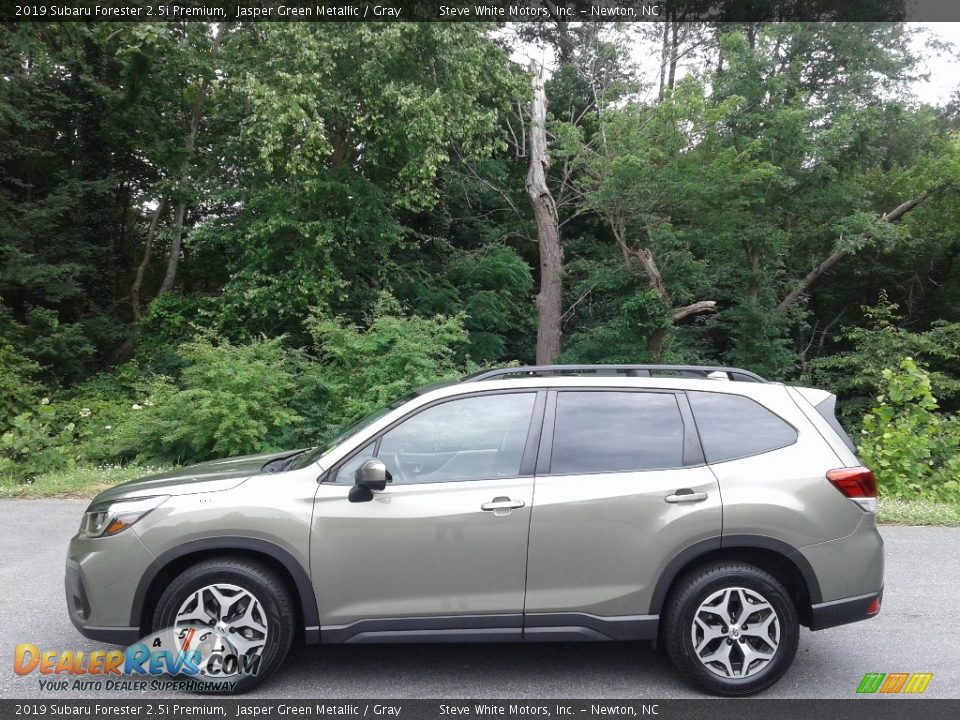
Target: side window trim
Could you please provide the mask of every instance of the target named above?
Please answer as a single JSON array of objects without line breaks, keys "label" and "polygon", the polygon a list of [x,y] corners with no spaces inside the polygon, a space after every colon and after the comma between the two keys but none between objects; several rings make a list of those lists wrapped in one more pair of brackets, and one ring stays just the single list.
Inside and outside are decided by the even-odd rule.
[{"label": "side window trim", "polygon": [[519,472],[519,477],[531,477],[535,475],[541,437],[541,429],[544,422],[544,414],[548,393],[544,388],[537,391],[532,412]]},{"label": "side window trim", "polygon": [[[544,409],[547,393],[546,389],[518,388],[505,388],[505,389],[468,393],[440,398],[424,405],[396,420],[339,461],[322,475],[320,482],[324,484],[345,486],[352,485],[352,482],[339,482],[335,480],[341,467],[349,462],[372,443],[374,443],[373,458],[378,457],[383,436],[401,424],[430,408],[453,401],[471,398],[510,394],[536,394],[526,441],[522,457],[520,471],[517,477],[532,477],[535,472],[533,459],[537,458],[540,432],[540,427],[544,420]],[[425,486],[438,483],[420,483]],[[473,482],[477,480],[457,481],[460,482]]]},{"label": "side window trim", "polygon": [[699,433],[686,392],[677,392],[676,397],[680,411],[684,429],[684,444],[682,454],[684,467],[694,467],[706,465],[705,455]]},{"label": "side window trim", "polygon": [[552,460],[553,440],[556,416],[557,390],[550,389],[547,395],[546,403],[539,442],[539,451],[537,456],[535,474],[539,476],[549,474]]},{"label": "side window trim", "polygon": [[[677,403],[683,428],[682,466],[676,467],[613,471],[611,472],[661,472],[701,466],[706,464],[702,447],[693,419],[692,413],[685,391],[666,388],[610,387],[585,386],[566,386],[560,389],[551,389],[548,394],[540,440],[540,451],[537,459],[536,476],[548,476],[554,474],[551,470],[553,455],[553,439],[556,419],[557,397],[560,392],[622,392],[673,395]],[[612,474],[607,472],[577,473],[578,474]]]}]

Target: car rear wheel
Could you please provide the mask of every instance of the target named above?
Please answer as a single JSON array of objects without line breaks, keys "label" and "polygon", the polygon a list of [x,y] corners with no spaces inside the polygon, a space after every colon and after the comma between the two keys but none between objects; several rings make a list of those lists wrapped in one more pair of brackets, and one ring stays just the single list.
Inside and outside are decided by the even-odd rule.
[{"label": "car rear wheel", "polygon": [[296,611],[285,583],[268,567],[254,561],[229,557],[205,560],[189,568],[173,580],[161,596],[154,614],[152,629],[156,632],[171,630],[176,651],[197,651],[198,672],[188,679],[198,681],[193,688],[200,692],[243,692],[259,684],[281,665],[291,647]]},{"label": "car rear wheel", "polygon": [[797,612],[789,593],[777,579],[757,567],[745,563],[721,562],[700,567],[680,580],[667,602],[664,615],[664,639],[668,654],[688,681],[710,693],[726,696],[744,696],[764,690],[782,677],[792,663],[798,646],[799,624]]}]

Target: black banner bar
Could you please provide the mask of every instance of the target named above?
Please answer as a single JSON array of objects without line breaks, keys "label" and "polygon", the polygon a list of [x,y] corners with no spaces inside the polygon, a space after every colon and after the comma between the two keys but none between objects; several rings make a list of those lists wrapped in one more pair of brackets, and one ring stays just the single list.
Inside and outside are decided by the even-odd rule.
[{"label": "black banner bar", "polygon": [[0,22],[88,22],[105,21],[232,22],[236,21],[385,22],[407,21],[504,22],[655,22],[669,19],[689,22],[844,21],[858,22],[873,21],[960,21],[960,3],[955,0],[550,0],[442,0],[438,3],[419,0],[225,0],[174,0],[169,2],[142,0],[0,0]]},{"label": "black banner bar", "polygon": [[694,700],[649,699],[645,700],[401,700],[320,700],[238,699],[128,700],[59,700],[54,698],[26,700],[0,700],[0,718],[39,718],[94,717],[108,720],[132,718],[297,718],[389,720],[443,720],[450,718],[521,720],[544,720],[644,718],[651,720],[847,720],[954,720],[960,716],[960,700],[928,700],[917,698],[872,696],[848,700],[734,700],[728,699]]}]

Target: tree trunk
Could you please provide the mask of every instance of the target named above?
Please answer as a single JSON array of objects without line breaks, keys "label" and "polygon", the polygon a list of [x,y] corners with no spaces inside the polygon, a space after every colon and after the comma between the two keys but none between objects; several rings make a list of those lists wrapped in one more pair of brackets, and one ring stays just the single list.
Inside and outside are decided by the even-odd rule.
[{"label": "tree trunk", "polygon": [[536,360],[538,364],[550,364],[561,351],[562,275],[563,257],[556,204],[547,184],[547,172],[549,164],[545,125],[547,104],[542,75],[532,63],[531,70],[533,77],[533,95],[530,125],[530,162],[526,182],[526,188],[537,224],[540,270],[540,290],[536,298],[538,314],[538,328],[536,348]]},{"label": "tree trunk", "polygon": [[[848,251],[840,249],[836,251],[810,270],[800,283],[779,303],[778,310],[786,310],[805,293],[824,275],[834,266],[848,255]],[[930,197],[947,189],[951,184],[947,182],[938,186],[904,202],[879,218],[881,222],[895,223]]]},{"label": "tree trunk", "polygon": [[161,198],[153,214],[146,237],[143,257],[137,268],[135,278],[130,289],[130,298],[135,325],[139,325],[142,319],[141,300],[141,289],[145,273],[148,266],[159,222],[166,208],[167,202],[166,198]]},{"label": "tree trunk", "polygon": [[669,38],[670,22],[668,13],[667,17],[662,23],[662,41],[659,80],[658,101],[662,101],[664,97],[666,82],[666,74],[669,61]]},{"label": "tree trunk", "polygon": [[668,87],[671,92],[675,89],[676,79],[676,73],[679,56],[679,30],[680,24],[675,18],[671,24],[670,63],[667,83]]},{"label": "tree trunk", "polygon": [[[192,109],[189,129],[184,142],[185,155],[181,168],[180,175],[181,193],[189,175],[190,166],[203,113],[204,100],[209,89],[209,79],[205,77],[194,98]],[[186,200],[181,196],[176,203],[173,235],[170,246],[167,267],[158,295],[170,291],[174,285],[180,259],[183,229],[186,207]]]},{"label": "tree trunk", "polygon": [[639,263],[651,286],[662,299],[664,306],[670,310],[670,320],[668,324],[653,330],[647,336],[647,349],[653,359],[658,360],[662,353],[663,347],[673,327],[698,316],[716,312],[717,301],[703,300],[682,306],[673,306],[672,300],[652,250],[644,247],[632,248],[626,238],[626,224],[621,216],[608,218],[614,236],[623,254],[625,263],[630,266]]}]

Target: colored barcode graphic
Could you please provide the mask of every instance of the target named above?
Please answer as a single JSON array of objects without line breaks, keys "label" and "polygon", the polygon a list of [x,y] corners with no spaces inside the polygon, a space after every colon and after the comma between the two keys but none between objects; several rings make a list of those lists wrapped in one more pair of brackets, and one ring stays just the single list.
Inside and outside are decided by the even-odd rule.
[{"label": "colored barcode graphic", "polygon": [[903,693],[916,694],[923,693],[932,679],[933,673],[866,673],[855,692],[866,694],[880,693],[889,694]]}]

